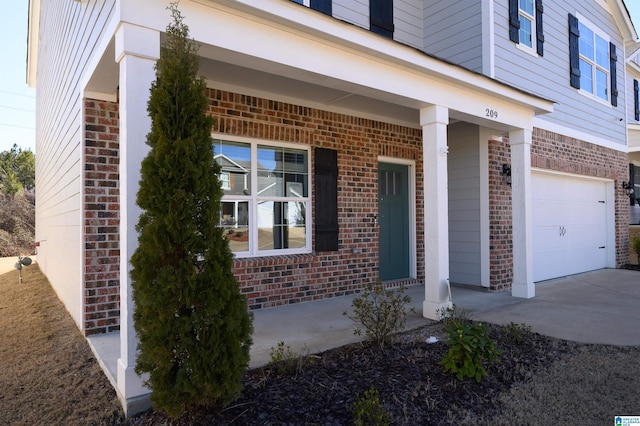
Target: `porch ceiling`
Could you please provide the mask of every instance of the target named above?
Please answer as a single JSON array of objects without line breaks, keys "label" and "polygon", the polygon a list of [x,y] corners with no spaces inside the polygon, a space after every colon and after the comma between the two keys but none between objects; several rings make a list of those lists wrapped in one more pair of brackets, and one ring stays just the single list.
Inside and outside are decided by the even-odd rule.
[{"label": "porch ceiling", "polygon": [[398,99],[394,102],[385,99],[390,95],[382,93],[365,93],[365,91],[328,78],[321,75],[299,70],[276,70],[267,64],[256,69],[208,58],[201,58],[201,72],[211,86],[269,98],[332,111],[343,112],[369,118],[382,120],[412,127],[419,127],[419,110],[417,106],[412,108],[403,104],[407,100]]},{"label": "porch ceiling", "polygon": [[[255,96],[363,117],[415,128],[419,128],[419,110],[426,105],[419,105],[415,100],[385,92],[362,87],[303,70],[286,67],[255,58],[245,58],[231,52],[213,54],[211,46],[200,49],[213,57],[201,57],[200,71],[209,86]],[[116,99],[119,82],[119,65],[115,61],[115,44],[112,40],[107,47],[86,87],[87,96],[111,100]],[[462,121],[471,122],[504,131],[509,130],[495,122],[482,120],[454,110],[450,110],[450,122]]]}]

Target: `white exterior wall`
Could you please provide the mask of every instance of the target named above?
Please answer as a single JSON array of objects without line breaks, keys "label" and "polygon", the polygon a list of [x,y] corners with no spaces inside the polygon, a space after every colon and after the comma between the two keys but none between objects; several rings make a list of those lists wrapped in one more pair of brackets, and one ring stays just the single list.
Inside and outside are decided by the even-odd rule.
[{"label": "white exterior wall", "polygon": [[83,226],[82,209],[83,202],[82,183],[83,162],[82,147],[83,143],[82,110],[83,88],[79,86],[86,65],[103,34],[107,22],[113,14],[116,0],[99,0],[88,2],[62,1],[41,1],[40,25],[36,96],[37,108],[36,141],[36,186],[38,190],[36,210],[36,241],[41,241],[38,251],[38,262],[57,293],[78,325],[82,328],[83,292],[82,285],[83,242],[82,237]]},{"label": "white exterior wall", "polygon": [[[533,123],[542,128],[617,149],[624,149],[626,144],[625,101],[625,83],[624,46],[620,32],[612,15],[597,2],[545,0],[543,20],[544,32],[544,55],[540,56],[519,48],[509,39],[508,16],[508,2],[494,2],[495,24],[495,79],[557,102],[552,113]],[[614,107],[608,102],[596,100],[592,97],[586,96],[570,86],[569,66],[568,13],[579,14],[609,35],[617,50],[617,68],[618,106]]]},{"label": "white exterior wall", "polygon": [[640,83],[640,54],[636,52],[628,61],[626,68],[627,72],[626,77],[626,106],[627,110],[626,119],[628,124],[639,125],[640,121],[635,119],[634,86],[634,79]]}]

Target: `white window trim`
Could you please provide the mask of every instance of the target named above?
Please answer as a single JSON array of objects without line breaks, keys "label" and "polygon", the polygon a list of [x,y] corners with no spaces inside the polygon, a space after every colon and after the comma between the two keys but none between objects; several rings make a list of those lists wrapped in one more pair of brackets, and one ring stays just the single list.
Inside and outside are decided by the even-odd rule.
[{"label": "white window trim", "polygon": [[[606,72],[607,76],[607,99],[604,99],[598,96],[595,92],[595,74],[593,81],[594,86],[592,88],[594,93],[587,91],[581,87],[578,92],[582,95],[609,107],[612,108],[611,101],[611,68]],[[608,43],[610,43],[610,36],[596,25],[577,11],[575,16],[576,16],[579,22],[588,28]],[[578,60],[584,59],[582,53],[579,49],[579,53]],[[595,62],[595,57],[592,65],[594,68],[598,68]],[[590,62],[589,60],[585,59],[585,61]],[[609,55],[611,51],[608,49]],[[580,46],[579,41],[577,46]],[[594,50],[594,56],[596,53]],[[594,48],[595,50],[595,43]]]},{"label": "white window trim", "polygon": [[538,56],[537,51],[537,38],[536,7],[535,0],[533,0],[533,16],[528,14],[524,10],[520,8],[520,3],[518,0],[518,17],[523,16],[526,18],[531,20],[531,46],[527,46],[526,44],[523,44],[519,36],[519,41],[517,47],[529,53],[532,53],[536,56]]},{"label": "white window trim", "polygon": [[[250,195],[237,195],[229,196],[223,195],[221,201],[248,201],[250,218],[249,223],[249,251],[243,252],[234,252],[235,258],[253,258],[269,256],[283,256],[295,254],[307,254],[312,252],[312,190],[313,186],[311,170],[311,147],[307,145],[281,142],[264,139],[255,139],[217,133],[212,133],[212,139],[218,140],[251,144],[251,179],[252,185],[257,185],[258,180],[257,155],[257,145],[263,145],[281,148],[288,148],[307,151],[308,196],[298,201],[306,203],[305,233],[307,237],[305,247],[288,249],[266,250],[258,250],[258,229],[257,225],[258,203],[261,199],[257,191],[252,191]],[[267,197],[273,201],[291,201],[290,197]]]},{"label": "white window trim", "polygon": [[[228,172],[221,172],[220,174],[221,188],[224,190],[229,190],[231,189],[230,180],[230,173]],[[222,178],[224,175],[225,179]]]}]

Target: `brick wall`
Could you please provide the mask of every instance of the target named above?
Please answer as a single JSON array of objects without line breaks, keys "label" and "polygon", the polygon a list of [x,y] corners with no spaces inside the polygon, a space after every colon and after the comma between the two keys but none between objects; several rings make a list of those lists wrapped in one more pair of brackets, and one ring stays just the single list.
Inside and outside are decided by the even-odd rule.
[{"label": "brick wall", "polygon": [[[628,201],[621,184],[628,176],[628,161],[625,153],[540,129],[535,129],[532,136],[531,165],[533,167],[585,176],[614,179],[615,189],[616,266],[620,267],[628,263],[629,256],[628,247]],[[501,175],[502,163],[511,164],[508,138],[501,141],[489,141],[490,226],[490,288],[496,290],[502,290],[511,288],[513,260],[512,256],[511,203],[511,188],[504,183]]]},{"label": "brick wall", "polygon": [[[424,278],[423,174],[421,130],[212,89],[206,89],[210,99],[209,112],[215,119],[215,133],[334,149],[338,151],[339,250],[330,252],[236,259],[233,265],[234,273],[252,309],[316,300],[355,293],[378,278],[377,179],[378,156],[414,160],[416,169],[416,225],[417,279],[405,281],[404,285],[422,283]],[[84,327],[86,335],[119,330],[119,277],[118,104],[87,99],[85,105],[84,163],[85,265],[84,279],[85,313]],[[621,181],[627,178],[627,158],[623,153],[537,129],[533,133],[532,166],[582,175],[616,179],[616,265],[628,264],[627,200],[621,187]],[[503,164],[510,164],[510,149],[506,140],[489,142],[490,285],[493,290],[510,290],[512,279],[511,188],[505,184],[501,173]]]},{"label": "brick wall", "polygon": [[502,164],[511,164],[509,144],[505,137],[505,141],[496,141],[490,140],[488,146],[489,182],[489,208],[490,284],[490,289],[495,290],[505,290],[510,289],[513,281],[512,226],[511,187],[505,183],[502,171]]},{"label": "brick wall", "polygon": [[[215,119],[214,132],[218,133],[273,141],[290,142],[338,150],[338,190],[339,250],[334,252],[238,259],[234,261],[234,273],[252,309],[315,300],[354,293],[378,278],[378,231],[375,219],[378,213],[377,163],[380,156],[415,160],[418,199],[417,226],[418,280],[404,284],[422,282],[424,262],[422,190],[422,150],[420,130],[279,102],[211,89],[207,90],[210,101],[209,112]],[[354,254],[352,249],[358,249],[361,253]]]},{"label": "brick wall", "polygon": [[119,243],[119,137],[118,104],[109,102],[85,99],[84,104],[85,127],[84,132],[84,266],[84,333],[88,335],[119,330],[120,318],[119,285],[119,264],[120,260]]}]

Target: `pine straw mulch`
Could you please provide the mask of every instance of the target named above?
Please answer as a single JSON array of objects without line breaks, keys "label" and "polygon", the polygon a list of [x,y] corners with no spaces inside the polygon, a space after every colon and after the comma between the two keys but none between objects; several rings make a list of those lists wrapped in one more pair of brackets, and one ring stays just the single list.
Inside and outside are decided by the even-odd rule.
[{"label": "pine straw mulch", "polygon": [[[351,408],[356,397],[374,386],[391,418],[391,424],[532,424],[611,424],[614,416],[640,414],[640,348],[577,344],[532,333],[522,333],[519,327],[490,327],[491,336],[502,351],[501,362],[487,366],[488,377],[479,383],[472,380],[460,381],[445,373],[438,364],[447,350],[441,324],[435,324],[398,335],[394,344],[382,349],[363,344],[353,344],[283,364],[251,370],[246,375],[243,396],[223,411],[191,413],[173,421],[152,411],[125,420],[114,392],[81,334],[36,265],[24,270],[25,281],[19,286],[17,271],[0,275],[0,389],[0,424],[22,425],[41,424],[122,425],[339,425],[352,424]],[[436,336],[440,341],[432,344],[426,343],[429,336]]]}]

